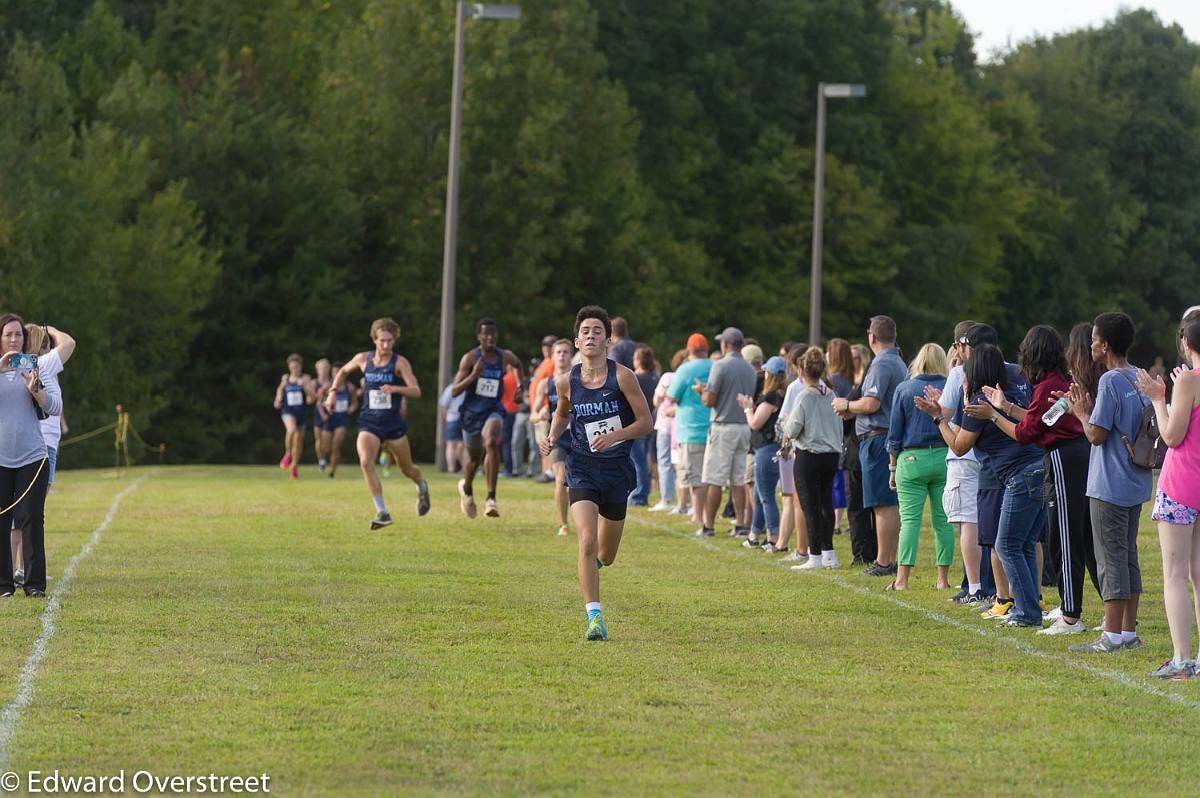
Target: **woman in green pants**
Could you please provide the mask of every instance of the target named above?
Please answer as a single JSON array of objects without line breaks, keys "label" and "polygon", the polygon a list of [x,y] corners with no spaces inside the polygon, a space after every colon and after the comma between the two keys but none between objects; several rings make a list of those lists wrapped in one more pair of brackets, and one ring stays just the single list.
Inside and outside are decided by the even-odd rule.
[{"label": "woman in green pants", "polygon": [[948,571],[953,559],[955,535],[943,508],[942,496],[946,481],[945,442],[931,418],[916,408],[914,400],[930,387],[942,390],[945,385],[948,368],[947,354],[937,343],[927,343],[909,365],[910,379],[896,387],[890,418],[887,441],[889,456],[890,485],[898,492],[901,525],[899,543],[897,577],[886,589],[907,590],[910,572],[916,562],[919,536],[924,506],[928,498],[934,532],[938,590],[949,588]]}]

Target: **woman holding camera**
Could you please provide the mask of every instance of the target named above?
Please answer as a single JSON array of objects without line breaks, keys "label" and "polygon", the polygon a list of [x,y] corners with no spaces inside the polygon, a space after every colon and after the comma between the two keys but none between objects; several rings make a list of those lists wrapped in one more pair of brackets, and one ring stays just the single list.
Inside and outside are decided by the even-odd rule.
[{"label": "woman holding camera", "polygon": [[[19,505],[28,522],[25,534],[26,579],[24,589],[27,596],[44,596],[46,587],[44,539],[44,504],[48,478],[47,453],[39,422],[41,416],[58,414],[61,410],[61,399],[47,392],[39,377],[37,368],[21,362],[21,355],[26,348],[26,333],[22,319],[14,314],[4,314],[0,319],[0,511],[0,528],[11,528],[14,509]],[[0,546],[0,598],[12,597],[14,589],[12,556],[8,546]]]}]

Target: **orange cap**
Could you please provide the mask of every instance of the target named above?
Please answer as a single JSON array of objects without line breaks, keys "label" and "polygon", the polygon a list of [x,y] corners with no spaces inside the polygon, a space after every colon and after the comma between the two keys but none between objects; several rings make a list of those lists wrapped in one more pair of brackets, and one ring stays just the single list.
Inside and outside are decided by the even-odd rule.
[{"label": "orange cap", "polygon": [[708,342],[705,336],[699,333],[693,333],[688,337],[686,345],[689,350],[700,349],[708,349]]}]

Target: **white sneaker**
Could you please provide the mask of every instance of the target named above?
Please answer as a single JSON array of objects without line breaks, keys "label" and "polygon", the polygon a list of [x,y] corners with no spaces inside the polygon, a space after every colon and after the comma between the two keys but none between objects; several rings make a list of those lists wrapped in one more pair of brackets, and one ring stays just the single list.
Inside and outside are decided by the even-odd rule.
[{"label": "white sneaker", "polygon": [[791,566],[791,570],[803,571],[810,570],[818,570],[823,568],[822,559],[816,556],[809,556],[806,562],[800,565]]},{"label": "white sneaker", "polygon": [[649,508],[648,512],[661,512],[666,511],[671,509],[675,506],[661,501]]},{"label": "white sneaker", "polygon": [[1086,625],[1079,619],[1073,624],[1068,623],[1062,618],[1060,612],[1060,615],[1051,626],[1038,631],[1037,634],[1046,635],[1059,635],[1078,634],[1087,631]]},{"label": "white sneaker", "polygon": [[808,560],[807,554],[798,550],[794,550],[782,559],[789,562],[804,562]]},{"label": "white sneaker", "polygon": [[822,552],[821,561],[822,566],[827,569],[836,569],[840,568],[840,563],[835,550],[827,550]]},{"label": "white sneaker", "polygon": [[1044,619],[1052,621],[1057,620],[1063,616],[1061,605],[1051,610],[1042,613]]}]

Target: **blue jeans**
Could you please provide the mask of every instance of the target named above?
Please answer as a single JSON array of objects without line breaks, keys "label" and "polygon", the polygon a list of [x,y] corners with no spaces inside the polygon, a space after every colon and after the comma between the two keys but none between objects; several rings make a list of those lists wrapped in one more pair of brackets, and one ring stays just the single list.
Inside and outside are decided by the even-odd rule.
[{"label": "blue jeans", "polygon": [[671,459],[671,436],[669,432],[659,431],[656,437],[656,455],[658,466],[658,473],[660,486],[661,500],[668,504],[674,504],[676,500],[675,471]]},{"label": "blue jeans", "polygon": [[771,536],[778,535],[780,523],[780,514],[775,494],[779,479],[779,466],[771,460],[780,448],[777,444],[768,444],[755,449],[754,486],[755,501],[751,528],[757,533],[765,530]]},{"label": "blue jeans", "polygon": [[651,474],[648,459],[650,436],[645,436],[632,442],[631,449],[631,455],[636,477],[636,486],[629,498],[629,504],[636,506],[647,506],[651,485]]},{"label": "blue jeans", "polygon": [[513,436],[516,414],[505,412],[502,424],[502,445],[503,473],[508,476],[514,475],[513,456]]},{"label": "blue jeans", "polygon": [[1036,544],[1042,540],[1047,521],[1043,495],[1046,468],[1039,462],[1027,466],[1007,480],[1003,496],[996,548],[1012,588],[1014,603],[1013,616],[1019,620],[1040,625],[1042,618],[1039,601],[1040,587],[1040,573],[1037,566]]}]

